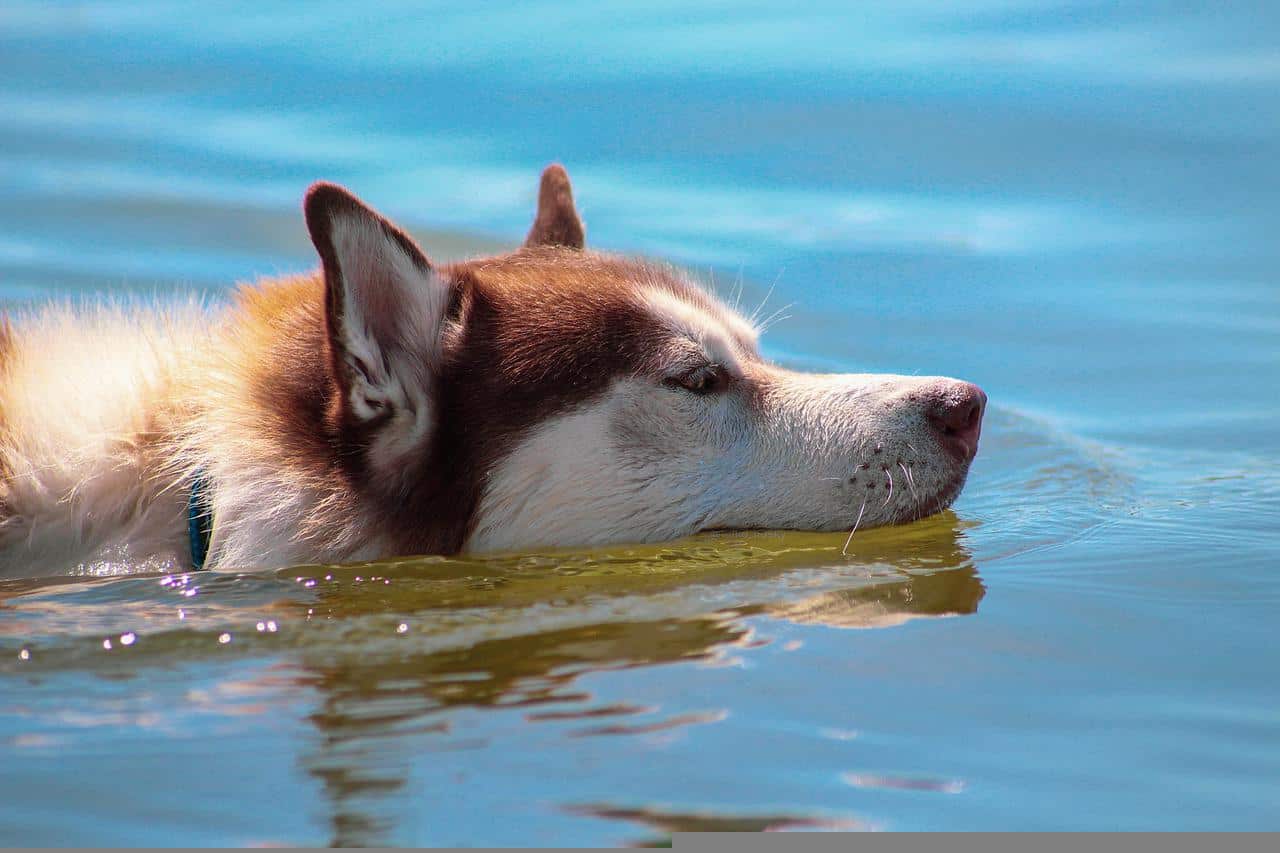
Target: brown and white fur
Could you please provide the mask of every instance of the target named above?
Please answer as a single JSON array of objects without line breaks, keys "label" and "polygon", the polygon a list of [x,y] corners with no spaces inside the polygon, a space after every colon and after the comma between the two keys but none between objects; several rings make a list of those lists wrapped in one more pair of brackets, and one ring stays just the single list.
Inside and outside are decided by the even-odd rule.
[{"label": "brown and white fur", "polygon": [[564,170],[552,165],[544,172],[536,220],[523,247],[509,254],[435,266],[410,237],[338,186],[317,183],[304,199],[305,221],[322,263],[317,273],[241,287],[228,307],[213,312],[196,304],[152,309],[51,309],[0,325],[0,577],[124,565],[169,570],[188,566],[186,501],[196,471],[209,482],[214,515],[209,567],[235,569],[408,555],[657,541],[715,528],[851,529],[912,520],[946,508],[959,492],[976,449],[985,397],[975,385],[937,377],[804,374],[771,365],[758,354],[756,328],[684,274],[668,266],[583,249],[584,233]]}]

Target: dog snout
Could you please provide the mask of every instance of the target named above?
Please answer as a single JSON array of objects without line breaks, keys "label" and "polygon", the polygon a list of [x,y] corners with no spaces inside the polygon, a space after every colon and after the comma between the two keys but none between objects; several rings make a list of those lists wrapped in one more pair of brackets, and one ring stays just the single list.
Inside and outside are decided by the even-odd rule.
[{"label": "dog snout", "polygon": [[930,389],[925,399],[925,417],[938,436],[941,444],[961,461],[968,462],[976,455],[987,398],[981,388],[969,382],[947,381]]}]

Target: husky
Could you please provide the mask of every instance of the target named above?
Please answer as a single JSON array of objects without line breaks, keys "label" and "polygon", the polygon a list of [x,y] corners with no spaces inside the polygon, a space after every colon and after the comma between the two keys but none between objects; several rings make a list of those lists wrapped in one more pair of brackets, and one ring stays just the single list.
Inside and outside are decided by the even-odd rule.
[{"label": "husky", "polygon": [[655,542],[715,529],[846,531],[911,521],[944,510],[961,491],[978,444],[986,396],[976,385],[950,378],[867,374],[818,375],[783,369],[760,356],[758,328],[683,271],[652,261],[589,250],[566,171],[554,164],[542,174],[535,219],[522,246],[509,254],[435,264],[410,236],[339,185],[318,182],[305,194],[303,217],[321,263],[314,273],[242,285],[218,311],[201,305],[53,307],[0,321],[0,577],[94,570],[121,565],[154,570],[235,570],[416,555]]}]

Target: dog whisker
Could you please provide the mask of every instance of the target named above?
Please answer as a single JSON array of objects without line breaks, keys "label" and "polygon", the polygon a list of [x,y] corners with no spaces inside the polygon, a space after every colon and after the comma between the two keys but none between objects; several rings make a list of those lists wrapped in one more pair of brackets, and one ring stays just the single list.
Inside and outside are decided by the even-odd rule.
[{"label": "dog whisker", "polygon": [[918,496],[916,492],[912,475],[910,469],[899,461],[899,466],[903,471],[913,498],[918,502]]},{"label": "dog whisker", "polygon": [[785,305],[772,312],[769,316],[758,322],[757,326],[760,333],[764,333],[772,326],[781,321],[789,318],[790,315],[782,313],[794,306],[794,302]]},{"label": "dog whisker", "polygon": [[768,324],[764,326],[759,330],[760,334],[763,334],[769,330],[772,326],[789,319],[793,316],[789,314],[784,314],[772,320]]},{"label": "dog whisker", "polygon": [[864,499],[855,523],[848,536],[842,548],[842,556],[847,556],[847,550],[851,541],[859,526],[866,506],[866,500]]},{"label": "dog whisker", "polygon": [[772,294],[784,270],[780,269],[766,294],[750,317],[748,322],[755,324],[761,312],[764,308]]}]

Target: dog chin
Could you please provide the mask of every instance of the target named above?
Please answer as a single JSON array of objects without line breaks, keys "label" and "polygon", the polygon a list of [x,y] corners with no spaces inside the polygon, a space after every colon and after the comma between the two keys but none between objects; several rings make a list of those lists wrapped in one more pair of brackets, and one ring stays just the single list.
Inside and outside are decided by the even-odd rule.
[{"label": "dog chin", "polygon": [[895,524],[903,524],[912,522],[938,514],[950,508],[961,493],[967,480],[968,466],[966,465],[931,498],[923,498],[901,518],[894,521]]}]

